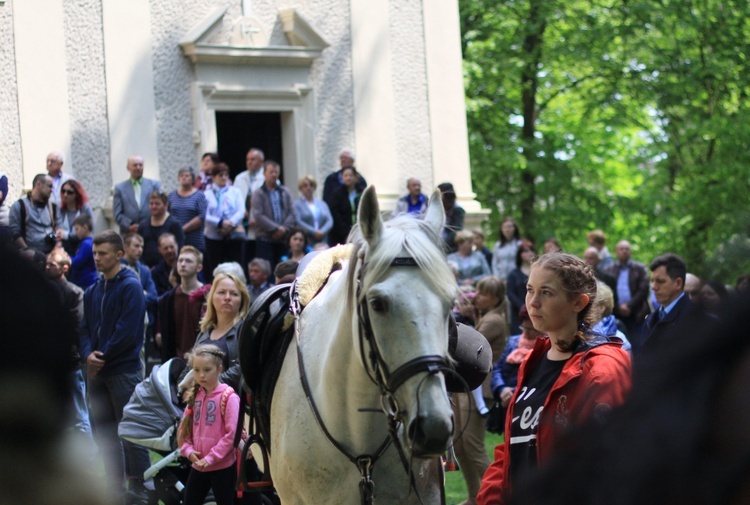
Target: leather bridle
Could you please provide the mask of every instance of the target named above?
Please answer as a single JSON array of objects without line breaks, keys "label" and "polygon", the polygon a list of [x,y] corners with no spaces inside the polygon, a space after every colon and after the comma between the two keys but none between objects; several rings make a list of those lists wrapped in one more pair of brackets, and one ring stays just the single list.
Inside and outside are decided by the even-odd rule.
[{"label": "leather bridle", "polygon": [[[300,304],[295,281],[290,288],[291,310],[294,316],[297,351],[301,383],[307,399],[317,423],[330,443],[357,467],[361,476],[359,486],[362,505],[370,505],[374,504],[374,483],[371,478],[373,466],[392,443],[396,447],[403,466],[410,479],[410,488],[414,490],[421,502],[415,483],[409,460],[398,436],[398,430],[403,423],[402,414],[395,396],[396,391],[410,378],[424,372],[429,376],[444,372],[453,372],[446,358],[438,355],[426,355],[415,358],[390,371],[385,361],[372,329],[367,300],[361,293],[367,263],[362,262],[357,278],[357,291],[356,289],[359,346],[362,364],[369,378],[380,389],[381,409],[387,416],[389,434],[378,447],[374,454],[353,455],[339,442],[333,437],[325,425],[313,397],[307,377],[300,345],[299,330],[299,318],[302,308]],[[418,267],[417,261],[410,257],[397,257],[391,263],[391,267]],[[441,502],[445,503],[444,491]]]}]

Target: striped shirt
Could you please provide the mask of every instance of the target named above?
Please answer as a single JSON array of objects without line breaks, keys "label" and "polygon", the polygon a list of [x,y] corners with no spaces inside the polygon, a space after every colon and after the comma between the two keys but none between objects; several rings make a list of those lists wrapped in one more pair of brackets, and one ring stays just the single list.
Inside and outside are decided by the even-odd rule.
[{"label": "striped shirt", "polygon": [[[168,197],[170,214],[183,226],[197,216],[205,223],[207,204],[206,197],[202,191],[198,191],[187,197],[180,196],[177,191],[173,191]],[[185,233],[185,244],[192,245],[201,251],[205,251],[204,227],[202,223],[199,228],[190,232]]]}]

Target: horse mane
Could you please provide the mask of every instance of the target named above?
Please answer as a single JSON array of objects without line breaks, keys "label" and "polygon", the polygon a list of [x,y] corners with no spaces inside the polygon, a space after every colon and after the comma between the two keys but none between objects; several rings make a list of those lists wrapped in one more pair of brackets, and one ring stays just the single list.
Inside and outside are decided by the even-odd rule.
[{"label": "horse mane", "polygon": [[[395,258],[405,255],[414,259],[420,269],[424,271],[435,293],[440,297],[449,302],[455,298],[458,288],[454,277],[446,261],[443,251],[443,240],[426,222],[407,215],[402,215],[384,223],[384,231],[375,248],[370,251],[370,246],[363,237],[359,224],[355,224],[349,237],[349,241],[354,246],[351,256],[351,260],[365,259],[367,266],[360,293],[361,298],[387,271]],[[360,269],[355,267],[356,262],[350,262],[348,273],[349,304],[355,301],[355,277]]]}]

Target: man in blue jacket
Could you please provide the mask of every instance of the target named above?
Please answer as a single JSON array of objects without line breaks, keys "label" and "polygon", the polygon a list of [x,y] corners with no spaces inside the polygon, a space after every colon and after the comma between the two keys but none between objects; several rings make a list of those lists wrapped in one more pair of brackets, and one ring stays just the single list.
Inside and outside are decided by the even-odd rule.
[{"label": "man in blue jacket", "polygon": [[125,249],[121,238],[115,231],[106,231],[96,236],[93,241],[93,254],[97,269],[102,275],[84,294],[84,315],[81,325],[81,356],[85,358],[87,368],[91,422],[97,441],[104,456],[105,468],[113,491],[119,494],[124,491],[123,475],[128,476],[130,497],[146,498],[141,475],[150,465],[148,450],[120,440],[117,429],[123,414],[123,408],[129,400],[136,386],[143,378],[140,354],[144,339],[145,299],[141,285],[135,273],[120,263]]}]

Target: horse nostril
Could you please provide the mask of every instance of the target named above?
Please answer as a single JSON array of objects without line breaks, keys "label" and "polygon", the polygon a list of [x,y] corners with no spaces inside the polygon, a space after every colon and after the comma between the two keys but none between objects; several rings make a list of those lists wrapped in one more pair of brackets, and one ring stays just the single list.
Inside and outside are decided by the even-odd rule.
[{"label": "horse nostril", "polygon": [[410,422],[407,430],[407,434],[412,446],[412,452],[414,456],[427,458],[436,457],[444,453],[447,449],[453,429],[453,423],[452,418],[448,419],[438,417],[418,416]]}]

